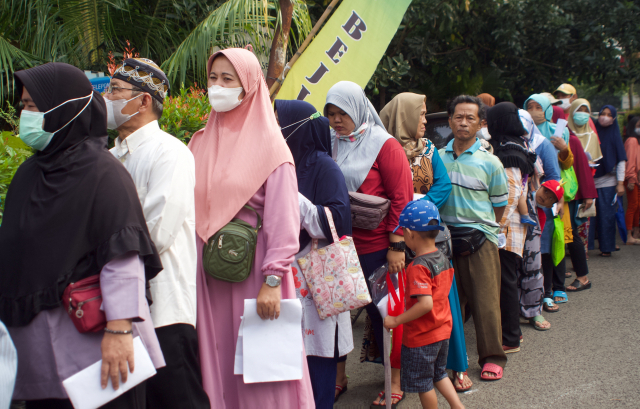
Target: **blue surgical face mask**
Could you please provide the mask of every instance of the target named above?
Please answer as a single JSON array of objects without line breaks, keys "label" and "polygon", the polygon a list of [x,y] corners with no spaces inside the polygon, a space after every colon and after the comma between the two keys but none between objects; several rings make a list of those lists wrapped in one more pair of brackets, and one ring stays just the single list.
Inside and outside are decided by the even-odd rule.
[{"label": "blue surgical face mask", "polygon": [[[20,120],[20,137],[24,143],[33,148],[40,151],[45,149],[51,141],[55,133],[64,128],[81,114],[91,102],[93,94],[93,92],[85,97],[68,100],[46,112],[35,112],[22,109]],[[83,108],[80,112],[58,130],[52,133],[43,130],[44,120],[44,115],[52,111],[69,102],[86,98],[90,98],[88,103]]]},{"label": "blue surgical face mask", "polygon": [[578,126],[583,126],[588,123],[590,117],[589,113],[583,112],[575,112],[573,115],[573,119],[574,123]]}]

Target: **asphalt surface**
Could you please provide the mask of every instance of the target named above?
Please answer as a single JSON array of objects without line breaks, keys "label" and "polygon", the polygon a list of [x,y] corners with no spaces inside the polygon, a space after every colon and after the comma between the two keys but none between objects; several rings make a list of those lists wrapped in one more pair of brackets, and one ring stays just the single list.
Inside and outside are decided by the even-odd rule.
[{"label": "asphalt surface", "polygon": [[[466,408],[534,409],[557,408],[569,409],[576,408],[640,408],[640,327],[638,319],[640,312],[640,246],[627,246],[619,241],[621,249],[610,258],[599,257],[600,252],[596,250],[589,251],[589,277],[593,284],[591,289],[575,293],[568,293],[569,302],[560,305],[560,312],[543,314],[551,324],[551,329],[543,332],[534,330],[529,324],[521,324],[524,340],[519,353],[509,354],[502,381],[480,382],[480,368],[477,361],[476,339],[472,319],[464,325],[470,365],[468,372],[474,385],[470,391],[459,395]],[[379,392],[384,389],[383,365],[359,362],[360,348],[364,324],[364,312],[353,326],[355,350],[350,353],[347,362],[348,390],[333,408],[368,408]],[[398,408],[421,408],[417,394],[408,394]],[[439,407],[448,408],[446,400],[438,393]],[[567,278],[566,285],[573,283],[575,272],[573,277]],[[567,257],[567,269],[572,264]]]}]

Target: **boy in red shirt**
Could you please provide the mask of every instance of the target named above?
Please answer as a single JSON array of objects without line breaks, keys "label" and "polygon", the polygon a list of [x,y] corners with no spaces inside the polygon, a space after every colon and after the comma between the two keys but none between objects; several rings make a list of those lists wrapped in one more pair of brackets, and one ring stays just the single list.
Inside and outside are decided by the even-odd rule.
[{"label": "boy in red shirt", "polygon": [[387,316],[384,321],[384,328],[391,329],[404,324],[401,357],[401,380],[402,390],[406,393],[418,393],[423,408],[432,409],[438,406],[434,385],[447,400],[453,409],[464,408],[445,370],[447,360],[448,346],[452,325],[452,320],[448,296],[453,281],[453,269],[449,260],[436,248],[435,241],[438,231],[442,230],[438,208],[431,202],[426,200],[410,201],[401,214],[398,228],[402,227],[406,245],[418,255],[406,269],[406,311],[397,317]]}]

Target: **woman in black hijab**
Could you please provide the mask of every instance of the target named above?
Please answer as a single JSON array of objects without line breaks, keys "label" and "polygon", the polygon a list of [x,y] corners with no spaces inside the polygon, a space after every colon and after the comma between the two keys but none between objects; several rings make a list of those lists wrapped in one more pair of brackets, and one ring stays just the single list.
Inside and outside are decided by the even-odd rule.
[{"label": "woman in black hijab", "polygon": [[[330,130],[328,120],[320,115],[312,105],[303,101],[276,100],[275,105],[277,117],[285,139],[294,159],[298,186],[301,218],[300,251],[294,258],[297,260],[311,252],[311,238],[319,239],[319,249],[333,242],[331,230],[325,208],[330,210],[338,236],[351,235],[352,231],[349,196],[345,180],[341,170],[330,156],[331,146]],[[296,289],[296,294],[303,306],[303,333],[311,382],[316,408],[321,409],[333,408],[335,397],[334,391],[346,390],[346,375],[336,381],[337,372],[343,374],[346,363],[346,356],[353,348],[353,338],[349,311],[321,320],[303,274],[296,261],[292,267]]]},{"label": "woman in black hijab", "polygon": [[501,292],[500,297],[503,347],[505,353],[516,352],[520,351],[519,303],[517,279],[522,259],[527,228],[521,222],[518,210],[518,202],[521,196],[526,196],[525,182],[528,175],[533,173],[536,154],[528,149],[523,136],[527,134],[521,122],[517,107],[511,102],[502,102],[489,109],[487,113],[488,130],[492,137],[490,142],[494,149],[494,153],[502,162],[507,176],[509,188],[508,203],[505,209],[500,225],[500,236],[504,235],[506,244],[498,250],[501,263]]},{"label": "woman in black hijab", "polygon": [[[150,238],[135,187],[129,173],[107,150],[105,102],[80,69],[62,63],[51,63],[15,73],[16,88],[25,107],[21,116],[22,139],[39,150],[19,167],[7,193],[3,222],[0,228],[0,319],[7,325],[18,350],[19,364],[14,399],[27,400],[27,408],[71,408],[61,381],[102,359],[102,384],[105,388],[109,377],[115,390],[121,377],[126,380],[127,365],[133,362],[133,336],[140,335],[156,367],[165,366],[144,296],[144,283],[163,269],[158,254]],[[69,284],[96,275],[100,277],[102,304],[107,320],[105,333],[79,333],[62,305],[62,294]],[[125,394],[105,407],[136,408],[135,390]],[[44,112],[44,122],[28,121],[30,117]],[[33,136],[45,135],[45,142]]]}]

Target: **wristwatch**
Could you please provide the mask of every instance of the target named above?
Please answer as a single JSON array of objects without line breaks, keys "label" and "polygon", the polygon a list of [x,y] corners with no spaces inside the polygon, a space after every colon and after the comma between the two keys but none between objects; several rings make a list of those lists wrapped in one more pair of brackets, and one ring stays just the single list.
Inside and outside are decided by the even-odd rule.
[{"label": "wristwatch", "polygon": [[406,248],[406,245],[404,241],[399,241],[401,242],[391,242],[389,247],[388,250],[400,252],[404,252]]},{"label": "wristwatch", "polygon": [[268,275],[267,277],[266,275],[264,282],[269,286],[274,288],[280,286],[281,282],[281,277],[280,277],[276,275]]}]

